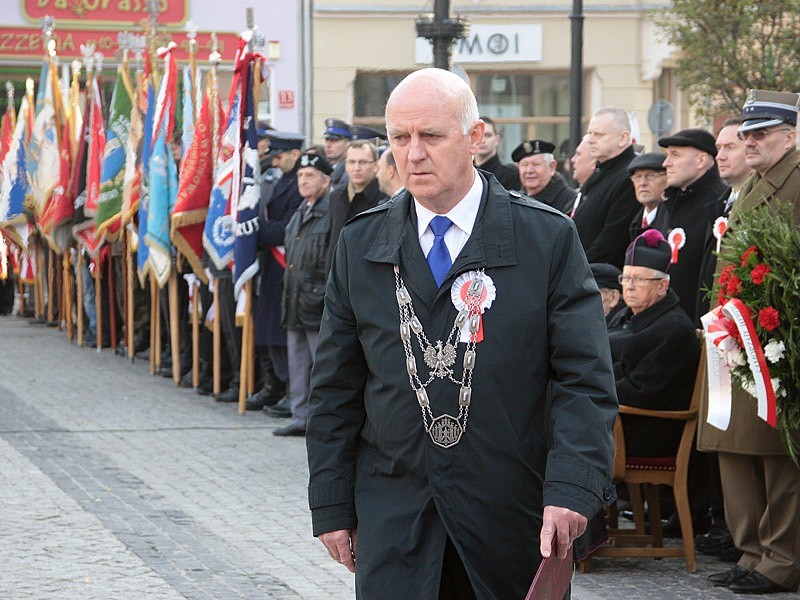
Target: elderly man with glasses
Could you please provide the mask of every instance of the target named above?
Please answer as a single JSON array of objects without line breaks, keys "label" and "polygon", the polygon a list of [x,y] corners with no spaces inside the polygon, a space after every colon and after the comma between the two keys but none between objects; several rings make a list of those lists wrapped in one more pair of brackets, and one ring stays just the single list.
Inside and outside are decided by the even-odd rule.
[{"label": "elderly man with glasses", "polygon": [[[626,307],[610,322],[608,330],[617,393],[620,404],[656,410],[685,410],[690,403],[699,355],[699,349],[693,324],[679,305],[678,297],[670,287],[670,270],[671,248],[659,231],[650,229],[635,239],[628,248],[622,273],[619,278]],[[622,416],[627,449],[630,455],[642,457],[674,457],[684,423],[667,424],[644,417]]]},{"label": "elderly man with glasses", "polygon": [[[735,545],[744,552],[735,568],[709,576],[710,583],[727,587],[736,593],[763,594],[796,591],[800,585],[800,527],[797,522],[800,511],[800,471],[787,455],[776,430],[757,417],[756,400],[734,383],[732,394],[732,409],[729,427],[724,432],[705,423],[705,407],[701,412],[698,446],[702,450],[718,452],[726,517]],[[792,206],[792,224],[800,226],[800,152],[796,147],[796,129],[800,95],[795,93],[752,90],[743,108],[742,123],[737,132],[745,144],[745,162],[755,171],[745,183],[729,215],[729,227],[735,231],[741,213],[760,207]],[[799,436],[794,432],[795,444]]]},{"label": "elderly man with glasses", "polygon": [[633,159],[628,168],[631,180],[633,184],[637,200],[642,207],[632,220],[629,228],[632,240],[648,229],[657,229],[663,234],[667,232],[668,214],[666,210],[658,210],[664,198],[664,192],[667,187],[666,169],[663,165],[665,157],[661,152],[651,152],[642,154]]}]

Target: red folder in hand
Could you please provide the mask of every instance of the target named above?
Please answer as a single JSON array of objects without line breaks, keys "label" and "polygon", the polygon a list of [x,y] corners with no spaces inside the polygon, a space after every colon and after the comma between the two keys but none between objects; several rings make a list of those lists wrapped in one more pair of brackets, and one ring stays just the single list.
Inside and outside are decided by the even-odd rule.
[{"label": "red folder in hand", "polygon": [[551,556],[542,560],[529,590],[524,600],[562,600],[570,584],[573,574],[573,553],[571,547],[568,551],[565,559],[558,558],[557,553],[556,542],[555,539],[551,551]]}]

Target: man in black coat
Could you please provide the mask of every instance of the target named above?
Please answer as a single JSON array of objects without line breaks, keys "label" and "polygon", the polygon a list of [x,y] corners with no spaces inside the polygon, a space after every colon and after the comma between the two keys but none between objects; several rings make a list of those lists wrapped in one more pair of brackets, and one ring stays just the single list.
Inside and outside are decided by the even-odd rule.
[{"label": "man in black coat", "polygon": [[636,198],[642,207],[632,220],[629,229],[631,236],[631,241],[648,229],[656,229],[666,236],[668,221],[668,214],[666,210],[659,211],[667,185],[666,171],[663,165],[665,155],[657,151],[640,155],[634,158],[628,168],[634,187]]},{"label": "man in black coat", "polygon": [[475,156],[475,166],[479,169],[493,174],[507,190],[520,190],[520,181],[517,169],[512,165],[502,163],[498,154],[498,148],[502,138],[501,134],[493,119],[482,115],[481,119],[485,124],[484,138]]},{"label": "man in black coat", "polygon": [[[635,239],[628,249],[621,279],[626,308],[619,312],[609,325],[609,338],[617,392],[620,404],[655,410],[682,410],[688,408],[691,399],[699,357],[699,346],[692,321],[680,308],[677,296],[670,288],[670,268],[671,248],[659,231],[651,229]],[[668,423],[663,420],[622,414],[626,451],[630,456],[645,457],[674,456],[683,428],[683,422]]]},{"label": "man in black coat", "polygon": [[608,263],[622,268],[625,251],[629,242],[629,224],[639,208],[627,169],[635,154],[631,143],[630,120],[627,112],[617,107],[605,107],[594,114],[590,121],[587,135],[590,155],[597,161],[596,170],[581,187],[581,198],[572,216],[589,262]]},{"label": "man in black coat", "polygon": [[556,171],[557,163],[553,154],[555,147],[553,143],[542,140],[529,140],[520,144],[512,153],[512,158],[517,164],[523,193],[560,211],[565,214],[569,214],[572,209],[577,192],[573,188],[569,187],[561,174]]},{"label": "man in black coat", "polygon": [[407,191],[353,219],[340,234],[325,297],[325,308],[313,375],[307,434],[313,530],[333,558],[355,573],[358,598],[524,598],[541,558],[555,551],[563,559],[592,516],[614,497],[610,482],[616,402],[600,297],[571,221],[551,208],[508,190],[473,168],[472,159],[484,134],[475,98],[465,81],[441,68],[413,72],[393,90],[386,107],[389,140]]},{"label": "man in black coat", "polygon": [[717,151],[713,134],[701,129],[685,129],[658,141],[659,146],[666,148],[665,166],[668,186],[661,208],[669,212],[667,240],[673,248],[670,286],[679,297],[681,306],[699,327],[699,315],[695,314],[699,294],[704,294],[698,289],[707,236],[710,234],[715,215],[721,214],[720,199],[726,185],[720,180],[715,158]]},{"label": "man in black coat", "polygon": [[363,140],[355,140],[350,143],[345,155],[344,162],[348,179],[346,185],[341,185],[333,190],[330,197],[330,228],[331,242],[329,250],[329,261],[340,232],[346,222],[359,213],[374,207],[387,198],[380,189],[377,177],[378,150],[373,143]]},{"label": "man in black coat", "polygon": [[[254,341],[260,352],[268,352],[277,382],[272,381],[276,388],[285,389],[288,379],[286,332],[281,326],[281,314],[282,284],[285,266],[285,261],[282,252],[286,225],[302,199],[297,186],[297,164],[304,139],[302,135],[284,132],[271,131],[267,134],[270,140],[270,157],[274,166],[280,169],[281,175],[273,187],[259,215],[259,249],[263,251],[264,260],[261,268],[254,320]],[[248,409],[253,410],[265,407],[279,411],[272,416],[288,416],[288,401],[271,406],[277,394],[262,395],[250,399]]]}]

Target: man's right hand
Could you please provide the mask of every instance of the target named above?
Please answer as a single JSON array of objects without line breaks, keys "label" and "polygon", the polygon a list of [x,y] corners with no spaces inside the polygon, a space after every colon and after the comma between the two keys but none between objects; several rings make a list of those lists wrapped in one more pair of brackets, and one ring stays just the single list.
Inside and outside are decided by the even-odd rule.
[{"label": "man's right hand", "polygon": [[356,551],[357,529],[350,530],[338,530],[321,534],[318,536],[320,540],[326,548],[330,556],[337,562],[345,566],[350,572],[355,573],[356,569],[355,561]]}]

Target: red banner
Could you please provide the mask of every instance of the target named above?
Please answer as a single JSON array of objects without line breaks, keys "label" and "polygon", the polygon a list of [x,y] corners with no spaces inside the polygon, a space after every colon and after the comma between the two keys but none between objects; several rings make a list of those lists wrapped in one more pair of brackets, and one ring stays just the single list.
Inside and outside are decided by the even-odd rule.
[{"label": "red banner", "polygon": [[[109,58],[118,51],[117,31],[97,31],[59,28],[54,33],[57,53],[61,59],[81,58],[80,46],[95,43],[96,49]],[[21,57],[41,59],[44,53],[42,30],[35,28],[9,27],[0,27],[0,58],[17,58]],[[232,61],[238,42],[238,33],[217,33],[218,51],[225,60]],[[178,60],[188,60],[189,56],[188,48],[189,43],[183,31],[173,31],[169,33],[178,46],[175,53]],[[198,61],[206,59],[211,50],[211,32],[197,32],[198,52]],[[138,25],[131,26],[131,33],[141,33]]]},{"label": "red banner", "polygon": [[[150,17],[147,0],[22,0],[22,15],[28,20],[38,24],[40,17],[53,16],[57,24],[88,25],[96,27],[98,22],[115,27],[122,23],[135,23]],[[188,17],[188,0],[158,0],[158,23],[169,25],[183,25]]]}]

